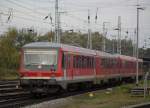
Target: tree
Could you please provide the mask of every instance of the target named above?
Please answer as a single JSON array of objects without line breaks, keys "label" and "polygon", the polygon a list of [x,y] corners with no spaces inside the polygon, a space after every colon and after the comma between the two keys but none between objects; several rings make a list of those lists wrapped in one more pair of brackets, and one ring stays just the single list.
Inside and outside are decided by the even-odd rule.
[{"label": "tree", "polygon": [[38,40],[37,35],[36,31],[35,33],[34,30],[32,30],[28,29],[30,30],[25,29],[27,30],[21,29],[23,30],[18,30],[15,40],[15,42],[17,49],[19,49],[24,45],[28,43],[34,42]]},{"label": "tree", "polygon": [[37,41],[42,41],[53,42],[54,40],[54,32],[50,31],[52,32],[48,32],[42,36],[38,36],[37,39]]},{"label": "tree", "polygon": [[7,32],[2,35],[0,41],[0,50],[1,48],[0,55],[0,68],[13,69],[17,69],[19,65],[19,51],[21,47],[25,44],[36,41],[37,39],[37,33],[33,32],[35,31],[23,30],[18,30],[15,28],[9,28]]},{"label": "tree", "polygon": [[96,32],[92,34],[92,48],[96,50],[102,50],[103,46],[102,40],[103,42],[103,36],[97,32]]},{"label": "tree", "polygon": [[12,28],[13,29],[9,29],[8,32],[7,32],[3,35],[2,35],[0,43],[0,50],[1,48],[0,55],[0,68],[3,68],[14,69],[18,68],[19,56],[19,54],[16,48],[15,41],[17,34],[18,34],[16,29]]}]

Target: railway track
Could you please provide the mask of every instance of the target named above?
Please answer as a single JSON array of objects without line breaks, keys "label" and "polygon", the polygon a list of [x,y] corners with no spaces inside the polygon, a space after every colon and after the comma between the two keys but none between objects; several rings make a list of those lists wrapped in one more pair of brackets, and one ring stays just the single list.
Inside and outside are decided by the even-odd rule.
[{"label": "railway track", "polygon": [[[19,82],[6,82],[2,83],[0,80],[0,108],[18,108],[29,105],[36,104],[46,101],[50,101],[56,99],[65,98],[71,96],[79,95],[85,93],[93,91],[102,90],[106,89],[107,87],[108,89],[108,86],[99,87],[95,87],[90,89],[78,90],[70,92],[66,92],[55,94],[53,94],[46,96],[43,95],[43,96],[39,98],[35,98],[31,97],[29,92],[27,91],[22,90],[22,89],[17,87],[18,83]],[[114,87],[114,84],[113,86],[109,86],[109,89],[110,87]],[[117,86],[116,84],[115,86]]]},{"label": "railway track", "polygon": [[18,103],[24,100],[26,100],[30,98],[29,92],[28,92],[24,90],[17,85],[19,85],[19,81],[17,80],[10,80],[12,81],[8,80],[10,81],[6,80],[2,80],[1,82],[0,80],[0,108],[6,108],[10,107],[8,108],[12,107],[10,108],[14,107],[15,108],[15,107],[14,103],[18,102]]},{"label": "railway track", "polygon": [[92,91],[95,89],[91,89],[79,91],[79,90],[72,92],[63,92],[62,94],[58,93],[60,94],[52,94],[48,96],[43,96],[39,98],[35,98],[31,97],[29,92],[28,91],[24,91],[24,90],[18,87],[19,82],[17,81],[0,81],[0,108],[19,108],[23,106],[30,105],[42,102],[51,100],[55,99],[64,98],[70,96],[81,94],[87,92]]}]

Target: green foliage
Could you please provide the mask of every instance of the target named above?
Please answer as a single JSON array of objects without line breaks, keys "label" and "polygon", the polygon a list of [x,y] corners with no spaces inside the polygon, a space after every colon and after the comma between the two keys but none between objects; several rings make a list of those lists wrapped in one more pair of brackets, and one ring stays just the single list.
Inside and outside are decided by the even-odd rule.
[{"label": "green foliage", "polygon": [[61,42],[65,44],[68,44],[81,47],[86,47],[87,41],[87,35],[86,34],[82,34],[73,32],[69,33],[71,32],[64,32],[61,38]]},{"label": "green foliage", "polygon": [[16,29],[12,28],[13,29],[9,29],[9,31],[5,34],[3,35],[0,41],[0,50],[1,48],[0,55],[0,69],[1,67],[3,68],[14,69],[18,67],[19,55],[18,51],[17,51],[15,43],[15,39],[17,35],[17,33]]},{"label": "green foliage", "polygon": [[133,56],[133,45],[132,40],[127,40],[123,39],[121,42],[122,44],[121,48],[123,56],[124,55]]},{"label": "green foliage", "polygon": [[140,47],[139,54],[141,58],[145,57],[146,58],[150,58],[150,48],[145,49],[141,48]]},{"label": "green foliage", "polygon": [[[129,93],[130,88],[132,88],[136,85],[134,84],[126,84],[117,87],[113,87],[111,91],[107,89],[108,90],[102,90],[94,92],[82,94],[83,95],[79,95],[72,97],[71,98],[68,103],[65,103],[59,106],[58,108],[117,108],[128,107],[128,106],[137,104],[149,102],[150,100],[149,96],[148,96],[145,98],[141,97],[131,96],[130,91]],[[93,94],[92,98],[90,95],[88,95],[92,93]]]},{"label": "green foliage", "polygon": [[50,32],[46,33],[46,34],[42,36],[38,36],[37,39],[37,41],[47,41],[52,42],[54,39],[54,32]]},{"label": "green foliage", "polygon": [[17,49],[19,49],[24,45],[28,43],[37,41],[37,33],[32,30],[25,30],[21,29],[23,30],[18,30],[15,38],[15,42]]},{"label": "green foliage", "polygon": [[4,79],[2,80],[6,79],[7,80],[12,79],[10,80],[14,79],[18,79],[19,77],[18,73],[16,69],[12,69],[0,68],[0,79]]},{"label": "green foliage", "polygon": [[100,50],[102,50],[102,43],[103,39],[102,35],[97,32],[96,32],[92,34],[92,45],[93,49]]},{"label": "green foliage", "polygon": [[0,79],[5,79],[6,75],[7,77],[12,75],[13,76],[17,76],[17,71],[19,67],[19,50],[24,44],[29,43],[35,41],[36,41],[36,33],[32,33],[29,31],[18,31],[14,28],[10,28],[9,27],[8,32],[7,32],[2,35],[1,34],[0,43]]}]

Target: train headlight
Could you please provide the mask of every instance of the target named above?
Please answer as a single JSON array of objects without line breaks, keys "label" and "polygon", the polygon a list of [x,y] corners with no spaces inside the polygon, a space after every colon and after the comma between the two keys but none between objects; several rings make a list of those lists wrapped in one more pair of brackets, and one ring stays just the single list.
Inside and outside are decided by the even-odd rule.
[{"label": "train headlight", "polygon": [[38,65],[38,69],[41,69],[42,67],[42,65]]}]

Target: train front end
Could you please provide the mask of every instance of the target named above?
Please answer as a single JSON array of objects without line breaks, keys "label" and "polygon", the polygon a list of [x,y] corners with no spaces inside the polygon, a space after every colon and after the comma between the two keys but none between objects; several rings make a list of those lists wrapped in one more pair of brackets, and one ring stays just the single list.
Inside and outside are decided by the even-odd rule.
[{"label": "train front end", "polygon": [[[22,49],[21,59],[20,68],[20,85],[24,88],[29,90],[33,93],[41,93],[56,92],[60,87],[58,83],[62,78],[62,74],[59,64],[59,48],[50,47],[45,45],[42,46],[42,44],[32,43],[32,44],[25,45]],[[39,44],[39,46],[37,45]]]}]

